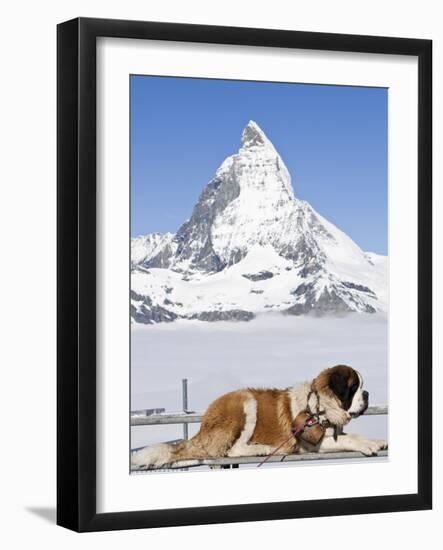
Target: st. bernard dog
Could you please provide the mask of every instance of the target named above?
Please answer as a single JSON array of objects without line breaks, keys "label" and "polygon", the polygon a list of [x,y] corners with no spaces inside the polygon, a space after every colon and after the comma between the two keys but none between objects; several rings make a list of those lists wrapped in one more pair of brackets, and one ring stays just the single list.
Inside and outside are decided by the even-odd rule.
[{"label": "st. bernard dog", "polygon": [[[179,461],[181,465],[190,465],[198,459],[208,458],[254,456],[265,456],[277,451],[281,455],[296,453],[314,452],[325,453],[345,451],[358,451],[366,455],[374,455],[388,446],[385,440],[371,440],[355,434],[344,434],[342,429],[353,418],[360,416],[368,407],[369,393],[363,389],[362,375],[349,366],[338,365],[324,370],[312,381],[285,389],[242,389],[228,393],[218,398],[209,406],[202,419],[199,432],[189,440],[174,444],[163,443],[141,449],[132,455],[131,461],[133,469],[147,469],[165,467]],[[312,418],[317,426],[322,426],[322,437],[314,444],[297,434],[301,429],[294,430],[294,424],[298,418]]]}]

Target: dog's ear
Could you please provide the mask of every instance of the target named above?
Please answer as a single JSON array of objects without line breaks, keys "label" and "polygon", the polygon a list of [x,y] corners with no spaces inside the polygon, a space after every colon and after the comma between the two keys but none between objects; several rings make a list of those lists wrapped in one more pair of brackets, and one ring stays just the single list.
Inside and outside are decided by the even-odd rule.
[{"label": "dog's ear", "polygon": [[350,395],[349,378],[349,372],[343,369],[337,368],[332,371],[330,375],[329,382],[329,387],[340,400],[343,404],[348,400]]}]

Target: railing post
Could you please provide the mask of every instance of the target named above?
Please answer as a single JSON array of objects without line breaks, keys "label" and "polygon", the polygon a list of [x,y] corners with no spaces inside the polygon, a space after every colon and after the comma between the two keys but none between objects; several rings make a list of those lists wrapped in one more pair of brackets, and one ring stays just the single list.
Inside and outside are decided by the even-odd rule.
[{"label": "railing post", "polygon": [[[182,379],[182,401],[183,411],[186,412],[188,411],[188,398],[187,383],[187,379],[185,378],[186,379]],[[188,440],[188,425],[187,423],[183,423],[183,438],[184,440]]]}]

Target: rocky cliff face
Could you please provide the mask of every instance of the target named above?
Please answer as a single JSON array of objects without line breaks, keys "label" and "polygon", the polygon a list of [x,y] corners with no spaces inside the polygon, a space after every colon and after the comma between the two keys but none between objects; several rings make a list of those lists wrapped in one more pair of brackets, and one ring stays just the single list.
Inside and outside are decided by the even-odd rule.
[{"label": "rocky cliff face", "polygon": [[239,151],[225,160],[202,192],[189,220],[182,225],[175,235],[150,235],[133,239],[132,254],[133,321],[141,323],[161,322],[184,318],[206,320],[249,320],[259,313],[274,311],[295,315],[310,314],[339,314],[352,311],[369,313],[386,310],[386,259],[374,254],[366,254],[346,235],[318,214],[307,202],[297,199],[294,195],[289,172],[275,148],[257,124],[251,121],[244,130]]}]

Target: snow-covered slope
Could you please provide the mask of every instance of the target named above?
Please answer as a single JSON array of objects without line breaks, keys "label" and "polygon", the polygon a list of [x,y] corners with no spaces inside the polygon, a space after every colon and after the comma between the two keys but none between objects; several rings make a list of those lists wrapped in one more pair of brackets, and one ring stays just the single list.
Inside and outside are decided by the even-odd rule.
[{"label": "snow-covered slope", "polygon": [[134,239],[132,257],[132,317],[135,322],[150,323],[186,318],[212,321],[230,319],[249,320],[258,313],[276,311],[297,315],[310,313],[314,314],[385,311],[387,306],[386,258],[363,252],[349,237],[321,216],[306,202],[294,196],[289,172],[275,148],[256,123],[251,121],[244,130],[239,151],[225,160],[200,196],[191,216],[174,235],[150,235]]},{"label": "snow-covered slope", "polygon": [[160,234],[162,233],[152,233],[145,236],[141,235],[131,239],[131,265],[134,266],[145,263],[152,257],[158,254],[159,252],[165,245],[171,241],[174,236],[172,233]]}]

